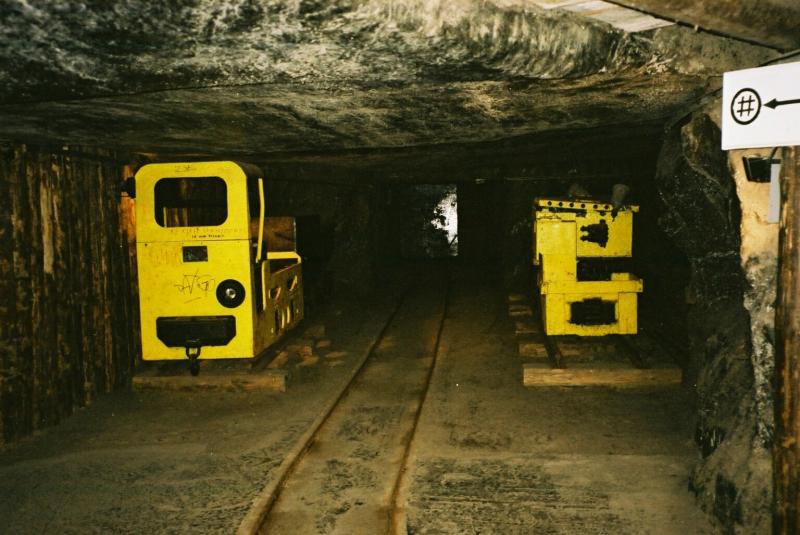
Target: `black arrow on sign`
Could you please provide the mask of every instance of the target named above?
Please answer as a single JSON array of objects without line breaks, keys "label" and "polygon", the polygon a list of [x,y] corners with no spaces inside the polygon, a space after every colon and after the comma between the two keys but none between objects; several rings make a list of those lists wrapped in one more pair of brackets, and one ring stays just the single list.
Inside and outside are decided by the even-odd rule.
[{"label": "black arrow on sign", "polygon": [[774,98],[765,104],[765,106],[774,109],[780,106],[800,103],[800,99],[797,99],[780,101]]}]

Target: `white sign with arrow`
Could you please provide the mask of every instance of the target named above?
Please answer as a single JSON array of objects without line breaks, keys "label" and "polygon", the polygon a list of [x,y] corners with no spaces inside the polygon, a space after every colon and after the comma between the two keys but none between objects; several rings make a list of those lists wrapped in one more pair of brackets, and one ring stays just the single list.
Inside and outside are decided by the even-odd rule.
[{"label": "white sign with arrow", "polygon": [[735,149],[800,145],[800,62],[783,64],[723,73],[722,112],[722,150]]}]

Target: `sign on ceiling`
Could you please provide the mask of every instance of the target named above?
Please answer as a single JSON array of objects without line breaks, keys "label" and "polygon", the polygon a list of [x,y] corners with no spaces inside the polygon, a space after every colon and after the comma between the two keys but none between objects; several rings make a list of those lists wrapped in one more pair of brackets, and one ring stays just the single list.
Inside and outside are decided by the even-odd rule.
[{"label": "sign on ceiling", "polygon": [[722,109],[722,149],[753,148],[800,145],[800,62],[728,72],[724,73],[723,80]]}]

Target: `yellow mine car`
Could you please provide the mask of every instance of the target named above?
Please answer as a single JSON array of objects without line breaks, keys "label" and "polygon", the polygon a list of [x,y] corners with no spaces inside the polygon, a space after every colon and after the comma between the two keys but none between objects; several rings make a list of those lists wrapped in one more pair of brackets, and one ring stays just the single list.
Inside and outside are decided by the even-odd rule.
[{"label": "yellow mine car", "polygon": [[142,356],[145,361],[189,359],[191,373],[198,374],[199,359],[231,359],[256,357],[304,316],[301,258],[294,249],[294,218],[267,218],[263,175],[257,167],[228,161],[209,162],[148,164],[140,168],[135,177],[137,255],[141,326]]},{"label": "yellow mine car", "polygon": [[612,205],[588,199],[546,199],[534,200],[533,251],[533,263],[539,267],[538,280],[542,317],[546,335],[566,335],[599,336],[613,334],[635,334],[637,330],[637,294],[643,291],[643,281],[630,273],[620,271],[614,260],[632,256],[633,214],[639,210],[639,206],[629,205],[616,208]]}]

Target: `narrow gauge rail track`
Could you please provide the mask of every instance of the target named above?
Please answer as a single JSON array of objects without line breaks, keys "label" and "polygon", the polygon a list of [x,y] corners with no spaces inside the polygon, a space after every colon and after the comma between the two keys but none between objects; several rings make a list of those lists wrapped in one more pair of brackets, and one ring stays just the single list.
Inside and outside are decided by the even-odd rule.
[{"label": "narrow gauge rail track", "polygon": [[396,528],[399,490],[418,422],[437,360],[441,334],[447,314],[450,282],[449,272],[415,283],[403,297],[341,391],[304,434],[278,469],[278,474],[256,500],[238,530],[239,535],[258,533],[394,533]]},{"label": "narrow gauge rail track", "polygon": [[681,369],[675,364],[674,357],[652,337],[640,332],[636,335],[610,335],[605,337],[547,336],[541,318],[541,311],[532,306],[528,313],[532,316],[533,325],[518,327],[518,336],[524,337],[520,342],[520,356],[537,359],[523,364],[523,384],[528,387],[557,386],[561,387],[588,386],[624,387],[631,388],[669,387],[680,385],[683,379]]},{"label": "narrow gauge rail track", "polygon": [[[611,335],[610,339],[621,355],[625,355],[635,369],[648,369],[651,367],[649,363],[645,361],[639,351],[626,336],[618,335]],[[550,366],[555,369],[563,369],[567,367],[565,361],[558,337],[548,335],[542,332],[542,343],[545,348]],[[588,351],[590,349],[592,342],[588,341],[584,343]]]},{"label": "narrow gauge rail track", "polygon": [[[541,311],[537,305],[533,307],[534,319],[539,329],[541,342],[545,349],[550,367],[554,369],[563,369],[567,367],[560,343],[560,337],[547,335]],[[631,343],[629,336],[619,335],[612,335],[608,337],[619,353],[627,358],[635,369],[647,369],[651,367],[649,363],[645,360],[635,345]],[[584,339],[586,348],[590,349],[593,342],[589,339]]]}]

